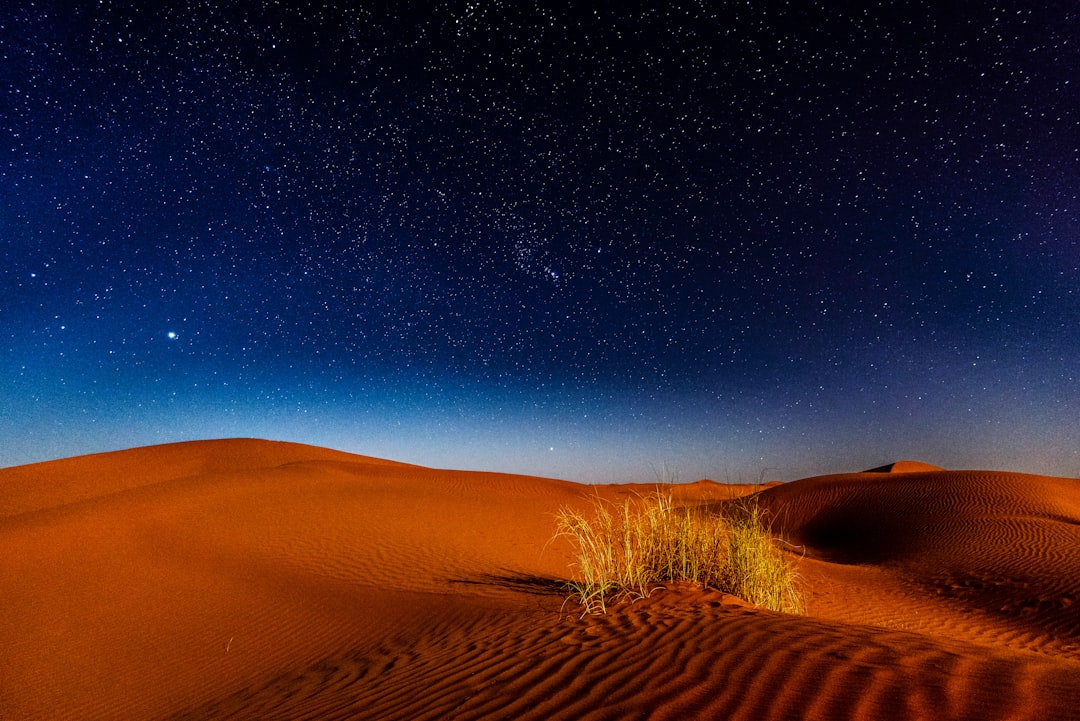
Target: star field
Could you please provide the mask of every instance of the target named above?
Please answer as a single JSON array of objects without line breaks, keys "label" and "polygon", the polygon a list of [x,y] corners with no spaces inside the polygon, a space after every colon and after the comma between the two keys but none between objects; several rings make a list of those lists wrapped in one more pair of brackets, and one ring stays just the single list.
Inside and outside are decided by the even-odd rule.
[{"label": "star field", "polygon": [[1080,69],[1080,11],[1065,2],[1020,9],[992,5],[960,13],[933,3],[846,9],[786,2],[626,4],[604,9],[522,8],[511,2],[398,3],[172,2],[153,7],[102,0],[96,3],[20,2],[0,11],[0,364],[0,466],[195,437],[257,436],[305,442],[426,465],[531,473],[581,480],[653,480],[663,467],[683,478],[743,481],[860,469],[907,457],[942,465],[1080,475]]}]

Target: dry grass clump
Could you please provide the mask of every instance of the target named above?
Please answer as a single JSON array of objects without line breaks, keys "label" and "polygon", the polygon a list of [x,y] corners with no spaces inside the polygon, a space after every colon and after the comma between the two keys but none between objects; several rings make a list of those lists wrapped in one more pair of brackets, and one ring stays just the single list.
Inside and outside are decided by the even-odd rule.
[{"label": "dry grass clump", "polygon": [[705,507],[675,507],[671,494],[658,490],[652,496],[627,499],[619,506],[596,497],[592,502],[592,518],[574,508],[563,507],[557,515],[556,535],[568,538],[576,546],[575,577],[568,582],[569,598],[579,602],[587,613],[604,613],[609,603],[646,597],[659,583],[685,581],[726,592],[769,609],[797,613],[803,610],[793,566],[788,562],[755,503],[748,501],[729,502],[723,514]]},{"label": "dry grass clump", "polygon": [[772,533],[764,513],[753,499],[739,499],[729,503],[722,518],[728,526],[728,540],[725,576],[717,588],[759,606],[773,610],[798,614],[805,611],[802,596],[798,588],[795,568],[784,555],[782,547],[786,542]]}]

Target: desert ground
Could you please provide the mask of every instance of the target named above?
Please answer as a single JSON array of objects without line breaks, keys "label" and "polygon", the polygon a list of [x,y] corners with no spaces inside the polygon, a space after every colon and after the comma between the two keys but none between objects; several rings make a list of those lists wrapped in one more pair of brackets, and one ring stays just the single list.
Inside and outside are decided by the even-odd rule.
[{"label": "desert ground", "polygon": [[757,492],[800,575],[807,614],[796,616],[764,610],[717,591],[677,584],[586,617],[565,595],[572,548],[552,534],[560,507],[588,504],[591,492],[616,501],[640,486],[592,486],[532,477],[432,469],[295,444],[236,439],[172,444],[0,469],[0,719],[694,719],[1080,719],[1080,480],[990,471],[949,471],[910,461],[863,473],[824,476],[753,489],[704,481],[673,487],[679,504],[720,503]]}]

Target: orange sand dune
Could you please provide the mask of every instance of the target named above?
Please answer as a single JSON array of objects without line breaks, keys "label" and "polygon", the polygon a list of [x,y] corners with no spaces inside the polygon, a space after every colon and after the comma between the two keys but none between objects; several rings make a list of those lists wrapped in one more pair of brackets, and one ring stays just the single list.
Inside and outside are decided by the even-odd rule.
[{"label": "orange sand dune", "polygon": [[[881,475],[870,473],[808,479],[767,490],[761,498],[772,510],[778,528],[805,552],[802,565],[815,616],[905,629],[1080,661],[1080,480],[1000,472],[939,470]],[[862,602],[853,604],[849,594],[857,594]]]},{"label": "orange sand dune", "polygon": [[[706,718],[755,719],[1078,719],[1080,707],[1080,481],[994,472],[947,472],[920,464],[871,473],[824,477],[771,486],[759,494],[777,529],[788,536],[805,581],[810,615],[798,618],[764,611],[716,592],[674,587],[600,617],[584,617],[564,603],[557,580],[567,572],[569,547],[551,540],[555,512],[562,504],[585,504],[593,491],[611,499],[652,487],[585,487],[568,482],[497,474],[435,470],[292,444],[233,439],[162,446],[0,470],[0,719],[543,719]],[[718,503],[755,489],[700,482],[677,488],[683,503]]]},{"label": "orange sand dune", "polygon": [[868,473],[905,473],[916,472],[940,471],[945,470],[940,467],[917,461],[906,460],[899,461],[866,471]]}]

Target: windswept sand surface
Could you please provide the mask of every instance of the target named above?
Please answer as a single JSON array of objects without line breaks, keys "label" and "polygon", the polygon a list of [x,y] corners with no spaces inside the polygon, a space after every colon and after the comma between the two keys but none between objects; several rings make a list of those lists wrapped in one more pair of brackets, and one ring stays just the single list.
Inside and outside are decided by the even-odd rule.
[{"label": "windswept sand surface", "polygon": [[[1009,473],[948,471],[908,461],[866,473],[815,478],[768,487],[759,498],[788,539],[804,579],[810,615],[798,618],[755,609],[729,596],[687,588],[659,590],[643,602],[615,607],[607,616],[581,618],[563,599],[556,580],[567,572],[569,547],[550,538],[559,506],[584,503],[592,489],[572,483],[508,475],[434,470],[299,445],[231,439],[146,448],[0,470],[0,719],[690,719],[1080,719],[1080,481]],[[715,503],[754,490],[701,482],[677,489],[685,503]],[[607,486],[598,491],[611,499],[641,488]]]}]

